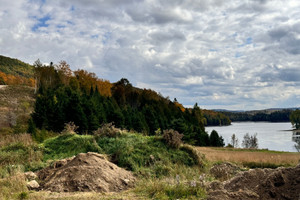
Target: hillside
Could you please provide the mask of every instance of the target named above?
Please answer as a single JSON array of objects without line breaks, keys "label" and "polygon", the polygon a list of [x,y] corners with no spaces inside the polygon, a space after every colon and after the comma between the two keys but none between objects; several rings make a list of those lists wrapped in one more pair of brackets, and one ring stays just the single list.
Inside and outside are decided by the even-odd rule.
[{"label": "hillside", "polygon": [[7,57],[0,55],[0,85],[23,85],[34,86],[34,67],[21,61],[20,60]]},{"label": "hillside", "polygon": [[33,111],[35,99],[34,88],[22,85],[0,85],[0,134],[14,131],[19,132],[26,132],[27,122],[30,117],[30,113]]}]

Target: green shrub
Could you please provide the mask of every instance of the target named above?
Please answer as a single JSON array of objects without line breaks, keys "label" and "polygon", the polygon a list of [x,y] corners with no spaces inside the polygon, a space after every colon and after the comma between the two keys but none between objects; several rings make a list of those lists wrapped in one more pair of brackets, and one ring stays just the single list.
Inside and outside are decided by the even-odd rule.
[{"label": "green shrub", "polygon": [[181,140],[183,136],[183,134],[181,134],[178,132],[172,129],[168,130],[164,130],[163,133],[163,138],[167,145],[173,148],[179,148],[182,143],[182,140]]}]

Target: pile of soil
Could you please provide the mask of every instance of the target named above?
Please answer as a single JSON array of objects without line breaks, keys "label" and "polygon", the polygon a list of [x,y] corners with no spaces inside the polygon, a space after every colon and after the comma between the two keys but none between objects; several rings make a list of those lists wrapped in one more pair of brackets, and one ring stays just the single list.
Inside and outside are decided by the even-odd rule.
[{"label": "pile of soil", "polygon": [[62,160],[55,163],[50,167],[44,169],[36,173],[40,181],[40,189],[44,190],[48,190],[54,192],[69,192],[82,191],[86,192],[90,191],[101,192],[116,192],[127,189],[134,186],[135,178],[132,173],[123,169],[108,161],[104,155],[88,152],[90,153],[83,153],[79,154],[75,157]]},{"label": "pile of soil", "polygon": [[241,169],[237,166],[233,164],[225,162],[226,163],[216,164],[210,169],[210,174],[216,178],[217,179],[223,181],[227,180],[237,174],[240,170]]},{"label": "pile of soil", "polygon": [[209,200],[213,200],[222,199],[226,200],[241,199],[245,200],[260,199],[268,200],[269,199],[277,199],[296,200],[300,199],[300,163],[297,167],[293,168],[262,169],[254,169],[244,172],[239,173],[238,175],[231,179],[222,183],[222,182],[215,181],[209,184],[208,189]]}]

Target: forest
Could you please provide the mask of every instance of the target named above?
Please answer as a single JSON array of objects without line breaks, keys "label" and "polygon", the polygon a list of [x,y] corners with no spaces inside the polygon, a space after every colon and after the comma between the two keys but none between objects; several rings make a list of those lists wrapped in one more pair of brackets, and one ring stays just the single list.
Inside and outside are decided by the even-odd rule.
[{"label": "forest", "polygon": [[29,123],[29,132],[33,133],[35,128],[50,130],[57,132],[61,132],[67,122],[73,122],[79,127],[77,131],[81,134],[92,134],[100,126],[106,123],[113,123],[117,127],[142,133],[146,135],[150,135],[161,134],[163,130],[172,129],[184,134],[183,139],[186,143],[202,146],[224,146],[223,138],[215,133],[210,136],[205,131],[206,118],[204,116],[202,111],[196,103],[193,108],[186,109],[175,99],[173,101],[150,89],[141,89],[134,87],[127,79],[123,78],[114,84],[106,80],[100,79],[93,73],[82,70],[71,71],[69,66],[64,60],[56,65],[52,63],[48,66],[43,65],[39,60],[34,63],[37,89],[37,96],[34,111],[32,114],[32,118]]},{"label": "forest", "polygon": [[279,122],[290,122],[290,116],[293,110],[291,109],[285,109],[281,110],[270,111],[266,110],[256,111],[236,112],[222,111],[221,113],[225,115],[230,118],[231,121],[260,121]]}]

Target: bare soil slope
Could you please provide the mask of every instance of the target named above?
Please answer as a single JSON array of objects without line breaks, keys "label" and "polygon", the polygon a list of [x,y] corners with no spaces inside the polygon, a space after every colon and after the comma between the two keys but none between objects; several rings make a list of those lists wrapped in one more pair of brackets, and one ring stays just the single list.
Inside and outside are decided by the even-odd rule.
[{"label": "bare soil slope", "polygon": [[297,167],[293,168],[262,169],[254,169],[244,172],[239,173],[238,175],[229,180],[222,183],[220,182],[213,182],[208,186],[209,194],[209,200],[213,200],[222,199],[226,200],[239,199],[247,200],[258,199],[262,199],[267,200],[271,199],[282,200],[282,199],[289,200],[299,200],[300,196],[300,163]]},{"label": "bare soil slope", "polygon": [[63,160],[57,162],[51,167],[46,168],[36,173],[41,181],[41,189],[50,191],[55,192],[69,192],[82,191],[86,192],[90,191],[101,192],[116,192],[127,189],[134,186],[135,178],[132,173],[123,169],[108,161],[103,155],[89,152],[90,153],[79,153],[76,157]]}]

